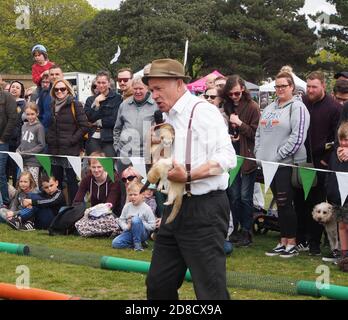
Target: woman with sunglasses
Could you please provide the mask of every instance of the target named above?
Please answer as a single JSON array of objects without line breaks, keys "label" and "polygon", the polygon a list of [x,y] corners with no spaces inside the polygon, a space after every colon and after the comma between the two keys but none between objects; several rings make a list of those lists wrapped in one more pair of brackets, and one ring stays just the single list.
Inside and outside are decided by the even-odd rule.
[{"label": "woman with sunglasses", "polygon": [[[310,116],[306,107],[298,97],[294,96],[295,86],[294,80],[291,73],[281,71],[276,77],[275,83],[275,87],[277,99],[263,110],[259,124],[256,132],[255,145],[255,155],[258,160],[268,161],[287,164],[301,163],[306,162],[307,156],[304,144],[307,136],[307,132],[310,122]],[[292,168],[287,166],[279,166],[275,174],[271,184],[271,189],[276,201],[278,213],[280,230],[280,241],[275,247],[266,253],[267,256],[279,256],[283,258],[290,258],[299,254],[296,245],[297,217],[293,205],[293,188],[291,182]]]},{"label": "woman with sunglasses", "polygon": [[[54,155],[79,156],[83,141],[83,136],[88,130],[88,122],[81,103],[75,100],[73,89],[68,81],[64,79],[59,79],[52,84],[51,92],[52,102],[51,106],[52,110],[52,118],[47,133],[46,140],[48,147],[48,153]],[[64,181],[64,173],[66,174],[69,198],[68,204],[70,205],[76,194],[78,187],[78,182],[74,171],[67,158],[52,157],[52,171],[53,175],[59,182],[59,188],[63,190],[62,182]]]},{"label": "woman with sunglasses", "polygon": [[[222,97],[224,100],[224,110],[229,120],[229,131],[234,148],[237,154],[244,157],[254,158],[254,151],[255,134],[258,124],[260,116],[259,106],[251,97],[249,92],[246,87],[245,82],[239,75],[234,75],[227,78],[227,81],[222,91]],[[230,240],[235,243],[237,247],[248,246],[252,243],[253,204],[253,196],[257,165],[255,161],[245,160],[232,185],[227,190],[227,192],[233,216],[234,226],[234,233]]]}]

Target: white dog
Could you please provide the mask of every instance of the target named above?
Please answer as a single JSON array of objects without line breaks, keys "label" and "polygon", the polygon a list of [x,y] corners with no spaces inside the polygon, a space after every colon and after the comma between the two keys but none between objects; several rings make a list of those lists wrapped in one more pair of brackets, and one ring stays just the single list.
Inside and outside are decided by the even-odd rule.
[{"label": "white dog", "polygon": [[340,250],[339,239],[338,241],[337,223],[336,216],[334,212],[333,207],[329,203],[323,202],[318,204],[313,208],[312,214],[313,218],[313,219],[324,226],[328,236],[329,244],[330,242],[330,247],[332,251],[336,250]]}]

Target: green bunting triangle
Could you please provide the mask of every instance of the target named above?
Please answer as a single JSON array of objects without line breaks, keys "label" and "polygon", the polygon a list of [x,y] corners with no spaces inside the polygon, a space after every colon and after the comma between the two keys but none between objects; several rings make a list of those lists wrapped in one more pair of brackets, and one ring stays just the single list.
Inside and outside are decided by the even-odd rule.
[{"label": "green bunting triangle", "polygon": [[39,155],[35,155],[36,158],[42,166],[50,178],[51,174],[51,160],[50,156]]},{"label": "green bunting triangle", "polygon": [[236,167],[229,171],[229,185],[230,187],[233,183],[240,169],[244,162],[244,158],[239,156],[237,156],[237,163]]},{"label": "green bunting triangle", "polygon": [[307,199],[308,195],[314,181],[316,175],[316,171],[314,170],[309,169],[301,167],[299,167],[299,172],[302,183],[303,188],[305,197],[305,201]]},{"label": "green bunting triangle", "polygon": [[112,158],[98,158],[99,163],[100,162],[104,169],[107,173],[112,181],[114,182],[114,163]]}]

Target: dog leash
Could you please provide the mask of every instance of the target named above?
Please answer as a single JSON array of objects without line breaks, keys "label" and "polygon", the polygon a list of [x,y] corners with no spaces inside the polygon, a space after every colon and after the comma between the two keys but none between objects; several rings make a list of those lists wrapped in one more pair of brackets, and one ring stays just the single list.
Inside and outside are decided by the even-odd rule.
[{"label": "dog leash", "polygon": [[191,156],[192,136],[192,122],[195,109],[196,108],[198,104],[203,103],[203,101],[199,101],[194,105],[190,116],[187,132],[186,149],[185,162],[185,166],[187,173],[187,181],[185,184],[185,189],[188,196],[192,196],[191,189]]}]

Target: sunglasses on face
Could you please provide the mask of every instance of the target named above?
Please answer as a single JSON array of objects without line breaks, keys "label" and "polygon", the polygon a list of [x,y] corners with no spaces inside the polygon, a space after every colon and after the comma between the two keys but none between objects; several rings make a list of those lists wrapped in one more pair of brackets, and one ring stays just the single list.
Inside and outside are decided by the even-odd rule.
[{"label": "sunglasses on face", "polygon": [[135,176],[129,176],[127,177],[123,177],[122,180],[125,184],[127,181],[132,181],[137,177]]},{"label": "sunglasses on face", "polygon": [[243,93],[241,92],[231,92],[227,95],[229,95],[229,97],[234,97],[232,96],[238,97]]},{"label": "sunglasses on face", "polygon": [[120,84],[122,82],[126,83],[131,79],[127,78],[118,78],[117,80]]},{"label": "sunglasses on face", "polygon": [[210,99],[214,100],[217,96],[218,95],[203,95],[203,96],[206,100]]},{"label": "sunglasses on face", "polygon": [[60,92],[64,92],[68,89],[65,87],[59,88],[55,87],[57,88],[54,88],[54,92],[56,92],[56,93],[60,91]]}]

